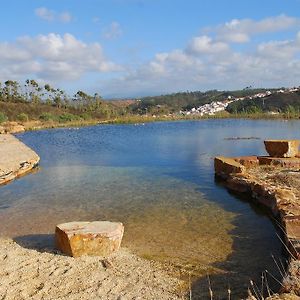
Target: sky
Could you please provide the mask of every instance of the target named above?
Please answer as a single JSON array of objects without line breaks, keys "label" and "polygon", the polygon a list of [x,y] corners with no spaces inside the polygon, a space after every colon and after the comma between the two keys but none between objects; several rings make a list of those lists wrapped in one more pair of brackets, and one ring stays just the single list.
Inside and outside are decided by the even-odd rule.
[{"label": "sky", "polygon": [[96,92],[107,98],[127,98],[186,91],[218,89],[223,90],[241,89],[247,86],[258,87],[300,86],[300,0],[124,0],[11,0],[1,2],[0,17],[0,81],[17,80],[22,83],[27,79],[35,79],[41,84],[49,83],[54,86],[65,90],[72,95],[80,89],[92,94]]}]

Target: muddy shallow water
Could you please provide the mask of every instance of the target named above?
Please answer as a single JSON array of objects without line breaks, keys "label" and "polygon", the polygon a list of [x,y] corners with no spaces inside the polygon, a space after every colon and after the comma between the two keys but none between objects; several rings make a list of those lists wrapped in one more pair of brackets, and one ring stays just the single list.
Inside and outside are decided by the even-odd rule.
[{"label": "muddy shallow water", "polygon": [[114,220],[123,222],[125,226],[123,245],[143,257],[157,260],[170,265],[178,271],[178,276],[185,276],[190,273],[193,280],[193,289],[197,295],[207,294],[207,274],[211,274],[211,280],[216,294],[224,295],[229,285],[234,294],[240,296],[246,293],[250,278],[259,281],[262,270],[267,269],[278,277],[277,270],[271,254],[284,261],[281,255],[282,248],[270,219],[258,207],[251,207],[248,202],[229,193],[214,180],[213,157],[217,155],[233,155],[264,154],[263,138],[299,138],[298,130],[300,122],[228,120],[207,120],[195,122],[156,123],[141,125],[102,125],[77,129],[54,129],[16,135],[41,156],[40,170],[0,188],[0,235],[17,238],[41,234],[53,234],[55,224],[73,220]]}]

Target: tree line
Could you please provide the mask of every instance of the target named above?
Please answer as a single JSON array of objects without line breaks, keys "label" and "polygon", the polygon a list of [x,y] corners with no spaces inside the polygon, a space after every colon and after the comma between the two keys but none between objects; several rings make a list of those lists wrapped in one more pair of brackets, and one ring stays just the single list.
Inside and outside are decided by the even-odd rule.
[{"label": "tree line", "polygon": [[77,91],[73,96],[69,96],[63,89],[53,87],[49,84],[39,84],[36,80],[28,79],[22,85],[18,81],[8,80],[4,82],[0,82],[0,103],[20,103],[29,104],[33,107],[39,107],[43,110],[45,110],[45,106],[57,108],[59,110],[63,110],[72,111],[73,114],[90,114],[90,117],[103,118],[109,118],[117,116],[124,113],[124,109],[118,107],[109,102],[103,100],[101,96],[97,93],[91,95],[81,90]]}]

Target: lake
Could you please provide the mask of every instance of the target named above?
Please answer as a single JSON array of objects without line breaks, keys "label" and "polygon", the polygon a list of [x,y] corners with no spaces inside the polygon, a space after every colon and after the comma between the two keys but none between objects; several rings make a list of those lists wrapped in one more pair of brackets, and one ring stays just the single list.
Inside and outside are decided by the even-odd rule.
[{"label": "lake", "polygon": [[[300,121],[278,121],[232,120],[228,119],[155,123],[128,125],[102,125],[80,128],[42,130],[18,134],[17,137],[37,152],[41,158],[39,170],[0,188],[0,216],[1,220],[0,235],[12,237],[19,241],[28,237],[37,237],[53,233],[56,224],[69,221],[101,220],[122,221],[126,227],[122,245],[142,257],[160,262],[177,276],[184,278],[191,274],[194,295],[207,295],[208,286],[206,277],[209,273],[215,295],[225,296],[229,286],[234,295],[240,297],[246,293],[251,278],[260,284],[260,275],[266,268],[276,276],[278,271],[271,254],[283,262],[282,246],[276,235],[274,225],[265,212],[250,204],[247,200],[230,193],[214,179],[213,158],[218,155],[235,156],[265,153],[263,139],[300,139]],[[258,139],[230,140],[231,137],[254,137]]]}]

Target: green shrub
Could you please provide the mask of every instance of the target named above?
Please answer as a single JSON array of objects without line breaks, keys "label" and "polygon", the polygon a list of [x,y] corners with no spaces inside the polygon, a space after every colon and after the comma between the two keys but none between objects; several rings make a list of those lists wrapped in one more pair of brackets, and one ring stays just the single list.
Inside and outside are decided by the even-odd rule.
[{"label": "green shrub", "polygon": [[25,113],[19,113],[21,114],[17,115],[17,120],[21,122],[25,122],[29,120],[29,118],[27,114]]},{"label": "green shrub", "polygon": [[8,120],[7,116],[3,113],[1,111],[0,114],[0,123],[2,123]]},{"label": "green shrub", "polygon": [[55,120],[56,117],[52,114],[50,113],[44,112],[46,113],[41,114],[39,117],[40,120],[45,121]]},{"label": "green shrub", "polygon": [[80,117],[76,115],[74,115],[70,113],[65,113],[59,116],[59,122],[62,123],[69,122],[73,121],[80,120]]},{"label": "green shrub", "polygon": [[84,120],[91,120],[92,118],[90,114],[86,113],[82,114],[79,116]]}]

